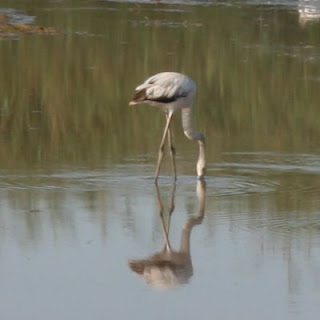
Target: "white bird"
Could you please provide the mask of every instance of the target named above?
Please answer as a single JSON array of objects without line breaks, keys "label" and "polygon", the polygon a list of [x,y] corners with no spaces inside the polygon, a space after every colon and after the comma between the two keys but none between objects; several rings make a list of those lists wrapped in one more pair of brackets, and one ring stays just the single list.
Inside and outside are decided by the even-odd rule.
[{"label": "white bird", "polygon": [[197,140],[199,144],[199,155],[196,168],[198,179],[202,179],[204,176],[206,167],[205,152],[205,138],[202,133],[194,130],[192,124],[192,106],[196,90],[196,84],[191,78],[183,74],[172,72],[162,72],[148,78],[145,82],[136,88],[136,93],[128,105],[134,105],[143,103],[147,103],[153,106],[159,107],[163,109],[166,115],[166,124],[160,144],[157,165],[155,173],[155,183],[158,180],[160,168],[164,153],[164,143],[167,136],[173,164],[174,176],[176,180],[175,150],[172,143],[172,137],[170,129],[170,123],[173,115],[177,110],[181,109],[182,113],[182,122],[184,133],[189,140]]}]

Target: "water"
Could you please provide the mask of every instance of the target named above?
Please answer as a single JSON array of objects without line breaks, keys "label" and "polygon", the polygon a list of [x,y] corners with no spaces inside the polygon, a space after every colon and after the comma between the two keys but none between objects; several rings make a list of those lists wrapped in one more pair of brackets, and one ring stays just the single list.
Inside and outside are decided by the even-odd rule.
[{"label": "water", "polygon": [[[320,178],[320,115],[319,106],[320,60],[318,7],[316,1],[181,1],[177,2],[41,1],[0,1],[0,11],[9,15],[11,22],[28,23],[60,29],[59,35],[18,34],[0,35],[0,306],[3,319],[97,319],[108,318],[127,319],[196,318],[207,319],[315,319],[320,312]],[[195,126],[207,135],[208,171],[205,184],[196,181],[197,145],[183,137],[179,114],[174,119],[174,139],[177,152],[178,180],[176,186],[172,183],[170,158],[167,153],[157,189],[153,180],[158,145],[165,119],[160,111],[147,106],[127,107],[135,87],[149,75],[164,70],[174,70],[189,74],[197,81],[198,89],[195,110]],[[164,250],[166,243],[175,252],[170,255]]]}]

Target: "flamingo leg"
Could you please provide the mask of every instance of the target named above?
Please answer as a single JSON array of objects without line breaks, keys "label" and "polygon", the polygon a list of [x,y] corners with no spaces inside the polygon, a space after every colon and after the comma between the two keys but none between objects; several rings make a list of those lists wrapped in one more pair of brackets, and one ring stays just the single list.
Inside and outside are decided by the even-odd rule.
[{"label": "flamingo leg", "polygon": [[159,175],[161,163],[164,155],[164,145],[165,141],[170,125],[173,113],[171,110],[166,116],[167,120],[166,124],[161,141],[159,148],[157,166],[156,165],[155,178],[155,182],[156,184],[159,176]]},{"label": "flamingo leg", "polygon": [[[175,156],[176,152],[172,142],[173,141],[172,137],[172,133],[169,124],[168,133],[168,142],[171,156],[173,169],[174,174],[174,178],[175,182],[177,178],[176,169],[176,165]],[[168,115],[166,114],[167,119],[168,119]]]}]

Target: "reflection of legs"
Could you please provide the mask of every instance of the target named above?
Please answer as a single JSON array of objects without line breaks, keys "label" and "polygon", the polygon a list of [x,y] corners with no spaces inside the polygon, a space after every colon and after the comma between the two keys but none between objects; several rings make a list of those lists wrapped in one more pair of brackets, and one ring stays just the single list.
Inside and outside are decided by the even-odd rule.
[{"label": "reflection of legs", "polygon": [[169,232],[166,228],[165,222],[164,220],[163,211],[160,216],[162,224],[162,228],[163,234],[165,241],[165,246],[168,251],[171,251],[172,250],[171,247],[169,240]]},{"label": "reflection of legs", "polygon": [[175,181],[177,177],[176,175],[176,171],[175,154],[175,149],[172,142],[172,133],[169,125],[168,134],[168,142],[171,156],[172,160],[173,169],[174,175],[174,179]]},{"label": "reflection of legs", "polygon": [[[169,240],[169,226],[166,228],[164,219],[163,210],[163,206],[162,201],[160,196],[160,192],[158,184],[156,183],[155,185],[156,187],[158,203],[159,210],[159,214],[161,219],[163,235],[165,240],[165,246],[166,250],[171,251],[171,246]],[[171,212],[169,218],[169,220],[171,216]],[[169,221],[169,225],[170,225],[170,219]]]},{"label": "reflection of legs", "polygon": [[157,183],[158,178],[161,164],[163,158],[164,152],[164,145],[166,136],[168,132],[170,126],[170,122],[173,114],[173,112],[169,112],[166,116],[167,120],[166,124],[161,141],[159,148],[158,158],[157,165],[155,173],[155,182]]},{"label": "reflection of legs", "polygon": [[167,232],[169,236],[170,228],[171,218],[172,214],[175,209],[175,195],[176,187],[176,183],[174,182],[171,195],[171,199],[169,211],[168,225]]}]

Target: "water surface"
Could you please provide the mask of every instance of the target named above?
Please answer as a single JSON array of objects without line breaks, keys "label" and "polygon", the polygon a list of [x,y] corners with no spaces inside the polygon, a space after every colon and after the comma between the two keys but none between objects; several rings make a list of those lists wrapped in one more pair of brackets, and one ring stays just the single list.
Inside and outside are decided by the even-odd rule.
[{"label": "water surface", "polygon": [[[61,30],[60,35],[0,35],[0,313],[7,319],[51,319],[126,318],[243,319],[315,319],[320,312],[320,147],[320,124],[319,99],[320,71],[319,22],[316,3],[311,1],[183,1],[179,2],[67,1],[0,1],[0,11],[10,15],[12,22],[31,23]],[[205,184],[201,185],[195,178],[197,145],[183,137],[179,114],[174,119],[174,138],[177,151],[178,182],[173,184],[169,152],[165,160],[157,190],[153,182],[157,148],[164,125],[164,115],[149,106],[127,107],[135,87],[149,75],[163,70],[172,70],[190,74],[199,85],[195,108],[195,126],[205,133],[207,140],[208,171]],[[171,261],[163,250],[168,241],[175,254]]]}]

